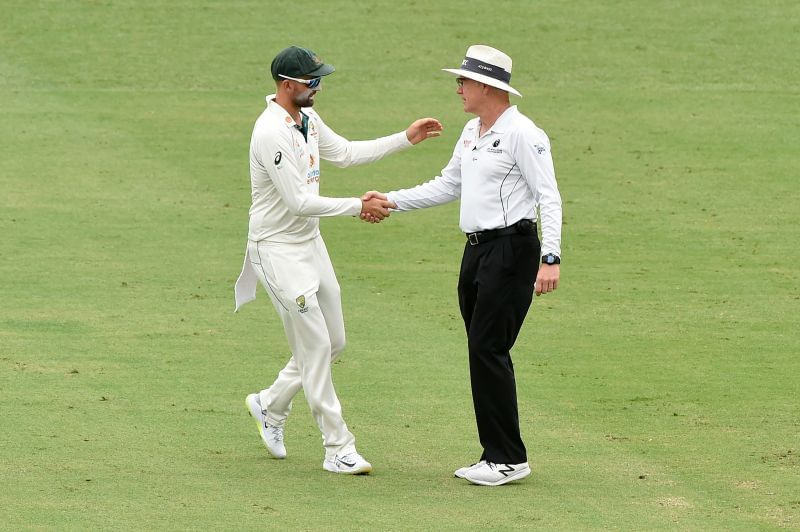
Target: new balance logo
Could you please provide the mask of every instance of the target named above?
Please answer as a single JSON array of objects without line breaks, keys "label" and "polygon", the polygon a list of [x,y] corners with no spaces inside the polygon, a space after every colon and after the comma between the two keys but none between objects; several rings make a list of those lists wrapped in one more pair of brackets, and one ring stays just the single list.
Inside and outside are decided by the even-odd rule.
[{"label": "new balance logo", "polygon": [[504,466],[508,468],[506,469],[498,469],[498,472],[502,474],[506,477],[511,473],[515,472],[515,469],[509,465],[507,464]]}]

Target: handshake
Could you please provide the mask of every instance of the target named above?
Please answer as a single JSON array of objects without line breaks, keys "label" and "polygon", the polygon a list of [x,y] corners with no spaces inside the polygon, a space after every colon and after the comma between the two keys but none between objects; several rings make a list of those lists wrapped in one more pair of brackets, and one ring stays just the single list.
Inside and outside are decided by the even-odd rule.
[{"label": "handshake", "polygon": [[371,223],[377,223],[390,216],[390,209],[396,209],[398,205],[388,200],[385,194],[375,191],[370,191],[361,196],[362,208],[360,218],[365,221]]}]

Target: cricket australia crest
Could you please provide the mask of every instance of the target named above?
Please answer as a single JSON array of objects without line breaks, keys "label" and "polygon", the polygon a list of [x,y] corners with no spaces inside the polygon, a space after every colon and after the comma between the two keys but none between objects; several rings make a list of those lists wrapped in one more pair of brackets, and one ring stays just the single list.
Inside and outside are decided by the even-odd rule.
[{"label": "cricket australia crest", "polygon": [[305,296],[301,295],[295,299],[296,302],[298,306],[298,309],[300,313],[304,313],[308,311],[308,307],[307,309],[306,304]]}]

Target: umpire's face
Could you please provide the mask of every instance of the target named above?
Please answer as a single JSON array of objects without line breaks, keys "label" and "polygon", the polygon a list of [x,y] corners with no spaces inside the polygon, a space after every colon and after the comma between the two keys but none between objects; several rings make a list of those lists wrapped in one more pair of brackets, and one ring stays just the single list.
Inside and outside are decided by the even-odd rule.
[{"label": "umpire's face", "polygon": [[484,100],[485,96],[484,92],[485,85],[469,78],[459,77],[457,80],[457,92],[462,99],[464,111],[470,113],[477,114]]}]

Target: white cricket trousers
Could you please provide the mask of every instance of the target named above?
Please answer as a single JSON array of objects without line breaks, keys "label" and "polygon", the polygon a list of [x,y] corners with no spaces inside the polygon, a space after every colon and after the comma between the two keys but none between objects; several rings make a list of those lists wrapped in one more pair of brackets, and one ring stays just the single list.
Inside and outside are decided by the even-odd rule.
[{"label": "white cricket trousers", "polygon": [[311,410],[321,432],[327,458],[332,459],[337,453],[341,455],[355,450],[355,439],[343,419],[341,406],[333,386],[331,365],[345,347],[345,332],[339,285],[323,239],[319,236],[301,243],[248,242],[248,253],[252,266],[281,318],[292,355],[272,385],[260,392],[260,403],[267,412],[267,423],[282,426],[290,412],[294,396],[302,388]]}]

